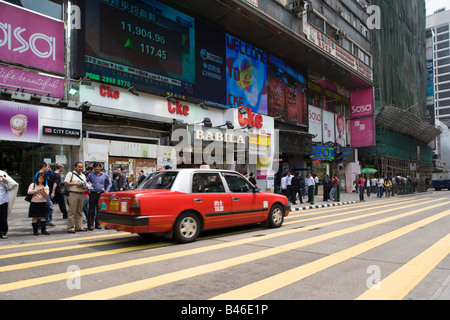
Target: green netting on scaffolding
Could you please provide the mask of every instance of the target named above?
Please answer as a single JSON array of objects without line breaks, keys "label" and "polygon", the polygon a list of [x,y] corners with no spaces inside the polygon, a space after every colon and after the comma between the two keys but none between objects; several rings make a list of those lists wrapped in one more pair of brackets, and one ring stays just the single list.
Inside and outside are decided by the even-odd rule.
[{"label": "green netting on scaffolding", "polygon": [[377,128],[376,136],[377,146],[359,149],[359,154],[361,158],[384,157],[388,157],[413,162],[422,162],[428,164],[433,164],[433,150],[427,145],[406,137],[398,135],[394,133]]},{"label": "green netting on scaffolding", "polygon": [[374,78],[375,86],[375,108],[380,109],[387,105],[396,105],[411,112],[421,118],[425,120],[426,92],[426,77],[425,32],[426,20],[424,0],[374,0],[370,2],[380,7],[381,13],[380,30],[372,29]]}]

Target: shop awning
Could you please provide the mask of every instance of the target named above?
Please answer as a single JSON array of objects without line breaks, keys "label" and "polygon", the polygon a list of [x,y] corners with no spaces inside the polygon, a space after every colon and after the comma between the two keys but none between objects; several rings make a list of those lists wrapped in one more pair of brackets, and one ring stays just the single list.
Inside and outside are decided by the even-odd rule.
[{"label": "shop awning", "polygon": [[442,133],[440,129],[436,128],[424,120],[423,120],[407,110],[394,106],[386,106],[380,110],[376,116],[376,126],[409,136],[424,143],[428,143],[438,136]]}]

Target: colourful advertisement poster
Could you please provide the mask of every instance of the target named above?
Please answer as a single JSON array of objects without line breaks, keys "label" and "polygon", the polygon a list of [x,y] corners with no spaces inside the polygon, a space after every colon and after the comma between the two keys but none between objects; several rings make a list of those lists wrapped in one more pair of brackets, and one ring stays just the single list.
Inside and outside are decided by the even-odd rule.
[{"label": "colourful advertisement poster", "polygon": [[364,90],[355,91],[351,93],[350,106],[351,104],[350,113],[350,118],[353,119],[364,117],[373,116],[374,114],[374,99],[373,88],[363,89]]},{"label": "colourful advertisement poster", "polygon": [[34,105],[17,103],[8,101],[0,101],[0,114],[2,115],[0,118],[0,140],[31,142],[39,142],[39,107]]},{"label": "colourful advertisement poster", "polygon": [[335,114],[331,112],[323,110],[322,112],[323,126],[323,142],[325,143],[330,142],[335,143]]},{"label": "colourful advertisement poster", "polygon": [[36,68],[60,73],[64,73],[64,43],[65,39],[63,22],[39,15],[12,5],[0,1],[0,60],[19,64]]},{"label": "colourful advertisement poster", "polygon": [[268,63],[267,53],[247,43],[227,34],[226,36],[227,56],[227,60],[226,64],[227,70],[227,103],[229,106],[236,107],[244,106],[251,109],[255,113],[267,115],[267,61]]},{"label": "colourful advertisement poster", "polygon": [[371,117],[367,118],[353,120],[350,121],[351,138],[351,147],[365,147],[374,146],[375,135],[374,118]]},{"label": "colourful advertisement poster", "polygon": [[308,121],[307,115],[306,81],[304,76],[297,72],[280,59],[269,55],[267,88],[268,94],[268,115],[274,117],[281,117],[286,121],[306,125]]},{"label": "colourful advertisement poster", "polygon": [[322,133],[323,135],[322,128],[322,109],[309,105],[309,133],[314,135],[317,136],[311,140],[314,142],[322,142]]},{"label": "colourful advertisement poster", "polygon": [[347,146],[346,145],[346,137],[347,133],[346,126],[346,119],[341,115],[336,114],[336,127],[335,125],[336,131],[336,143],[343,147]]}]

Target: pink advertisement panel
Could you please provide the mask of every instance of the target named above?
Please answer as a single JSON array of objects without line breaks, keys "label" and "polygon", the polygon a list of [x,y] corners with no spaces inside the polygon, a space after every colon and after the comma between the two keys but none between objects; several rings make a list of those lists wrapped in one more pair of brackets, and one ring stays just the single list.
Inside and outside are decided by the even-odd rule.
[{"label": "pink advertisement panel", "polygon": [[374,146],[375,136],[374,117],[365,118],[350,121],[351,139],[351,147],[365,147]]},{"label": "pink advertisement panel", "polygon": [[63,79],[59,79],[42,75],[38,73],[4,66],[0,65],[0,88],[6,88],[14,91],[19,88],[24,90],[24,92],[46,95],[50,94],[51,97],[64,98],[65,86],[65,82]]},{"label": "pink advertisement panel", "polygon": [[34,105],[18,103],[7,101],[0,101],[0,140],[28,142],[39,142],[39,107]]},{"label": "pink advertisement panel", "polygon": [[373,116],[374,114],[374,97],[372,88],[367,88],[369,89],[365,89],[358,91],[352,92],[350,102],[351,106],[350,113],[350,118],[352,119],[364,117]]},{"label": "pink advertisement panel", "polygon": [[6,3],[0,1],[0,60],[55,72],[60,73],[64,73],[64,26],[63,22],[39,15]]}]

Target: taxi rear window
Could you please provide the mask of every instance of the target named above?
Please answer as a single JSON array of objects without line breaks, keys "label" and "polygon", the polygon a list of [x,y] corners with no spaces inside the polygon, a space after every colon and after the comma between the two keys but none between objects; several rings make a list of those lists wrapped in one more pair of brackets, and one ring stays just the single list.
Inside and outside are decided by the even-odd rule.
[{"label": "taxi rear window", "polygon": [[139,190],[150,189],[158,189],[169,190],[171,189],[176,178],[178,174],[178,172],[163,171],[161,172],[157,172],[152,174],[146,179],[144,181],[137,189]]}]

